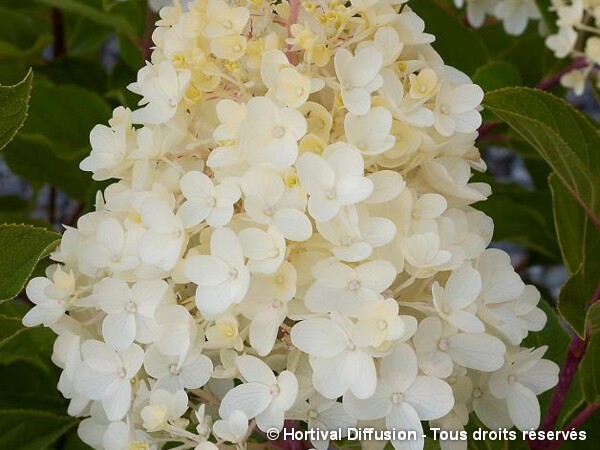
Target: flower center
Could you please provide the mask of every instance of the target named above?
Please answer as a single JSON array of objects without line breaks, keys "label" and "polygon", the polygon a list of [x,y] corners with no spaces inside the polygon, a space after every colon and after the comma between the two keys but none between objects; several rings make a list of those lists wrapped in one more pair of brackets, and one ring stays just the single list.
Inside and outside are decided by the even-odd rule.
[{"label": "flower center", "polygon": [[297,96],[301,96],[304,95],[305,91],[306,90],[302,87],[297,87],[295,91],[295,92]]},{"label": "flower center", "polygon": [[334,199],[336,197],[336,193],[335,188],[328,188],[330,189],[326,189],[324,193],[325,193],[325,197],[330,200]]},{"label": "flower center", "polygon": [[272,133],[275,138],[281,138],[285,135],[286,129],[280,126],[277,126],[273,128]]},{"label": "flower center", "polygon": [[397,404],[401,403],[403,401],[404,397],[402,393],[393,393],[392,396],[392,403]]},{"label": "flower center", "polygon": [[443,351],[447,351],[449,347],[449,345],[448,340],[444,338],[439,341],[438,346],[439,350]]},{"label": "flower center", "polygon": [[284,284],[285,280],[286,279],[282,276],[284,275],[279,275],[275,277],[275,282],[280,285]]},{"label": "flower center", "polygon": [[216,206],[217,202],[216,198],[214,197],[209,197],[206,202],[209,207],[213,207]]},{"label": "flower center", "polygon": [[356,349],[356,345],[351,341],[349,339],[346,343],[346,349],[350,351],[352,351]]},{"label": "flower center", "polygon": [[129,301],[125,307],[125,310],[129,313],[133,314],[136,313],[137,309],[137,307],[135,303],[131,301],[130,302]]},{"label": "flower center", "polygon": [[352,280],[348,285],[348,289],[353,292],[357,291],[361,287],[360,283],[356,280]]},{"label": "flower center", "polygon": [[238,272],[237,269],[233,268],[231,268],[228,273],[230,278],[233,279],[234,279],[238,276]]},{"label": "flower center", "polygon": [[275,212],[273,207],[269,206],[265,206],[263,209],[263,213],[268,216],[272,216],[274,213]]},{"label": "flower center", "polygon": [[275,299],[272,303],[272,307],[275,309],[281,309],[283,305],[283,302],[281,300]]},{"label": "flower center", "polygon": [[341,237],[340,241],[343,247],[344,246],[350,246],[352,243],[353,239],[349,236],[346,235]]},{"label": "flower center", "polygon": [[510,375],[508,378],[508,382],[510,385],[514,385],[517,381],[517,379],[514,375]]},{"label": "flower center", "polygon": [[117,376],[120,378],[124,378],[126,376],[126,372],[124,368],[123,367],[119,367],[117,370]]},{"label": "flower center", "polygon": [[445,104],[444,104],[440,106],[440,111],[443,113],[441,114],[448,115],[450,112],[450,108]]},{"label": "flower center", "polygon": [[230,20],[226,20],[222,22],[222,25],[225,29],[229,29],[233,28],[233,25],[231,21]]},{"label": "flower center", "polygon": [[171,364],[169,368],[170,373],[176,375],[178,375],[180,371],[180,370],[176,364]]},{"label": "flower center", "polygon": [[380,330],[385,330],[387,327],[387,322],[385,320],[381,319],[377,321],[377,328]]},{"label": "flower center", "polygon": [[270,394],[275,397],[276,396],[278,396],[280,392],[280,389],[278,385],[276,384],[275,384],[270,387]]},{"label": "flower center", "polygon": [[314,410],[312,409],[308,411],[308,418],[309,420],[313,420],[317,418],[318,417],[318,413]]}]

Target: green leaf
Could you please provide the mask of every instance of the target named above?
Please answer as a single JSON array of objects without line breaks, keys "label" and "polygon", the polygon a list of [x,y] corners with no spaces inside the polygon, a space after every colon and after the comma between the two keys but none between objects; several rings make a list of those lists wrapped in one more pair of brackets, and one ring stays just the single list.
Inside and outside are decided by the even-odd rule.
[{"label": "green leaf", "polygon": [[[600,401],[600,330],[595,327],[591,326],[591,336],[587,346],[586,352],[580,364],[579,371],[582,383],[584,395],[588,403],[595,403]],[[596,324],[600,323],[600,304],[596,303],[589,311],[590,324]]]},{"label": "green leaf", "polygon": [[552,0],[535,0],[537,6],[540,12],[544,24],[551,33],[555,33],[558,29],[557,24],[557,15],[555,11],[552,7],[554,6]]},{"label": "green leaf", "polygon": [[600,135],[588,118],[563,100],[545,92],[526,88],[506,88],[488,93],[484,100],[484,106],[516,131],[539,152],[594,222],[600,224],[600,151]]},{"label": "green leaf", "polygon": [[23,288],[39,259],[47,255],[49,251],[60,237],[57,233],[27,225],[15,225],[1,224],[0,229],[0,247],[3,251],[0,255],[0,272],[2,276],[0,280],[0,301],[14,298]]},{"label": "green leaf", "polygon": [[432,45],[439,54],[443,57],[446,64],[459,68],[470,76],[480,67],[486,64],[489,56],[484,42],[477,32],[461,23],[457,14],[450,13],[431,1],[417,1],[411,3],[410,7],[423,19],[426,25],[425,32],[433,34],[439,38]]},{"label": "green leaf", "polygon": [[522,81],[519,70],[511,63],[504,61],[493,61],[483,66],[479,67],[473,75],[473,82],[481,87],[486,92],[497,89],[521,85]]},{"label": "green leaf", "polygon": [[52,37],[50,33],[40,30],[38,24],[34,22],[29,14],[25,14],[3,7],[0,10],[0,15],[3,19],[3,24],[0,28],[0,58],[5,59],[21,59],[41,53],[46,45],[52,41]]},{"label": "green leaf", "polygon": [[33,74],[31,70],[26,77],[19,83],[13,86],[0,86],[0,150],[2,150],[12,139],[23,124],[27,116],[28,106],[32,86]]},{"label": "green leaf", "polygon": [[494,218],[494,240],[506,240],[526,247],[554,261],[560,261],[560,251],[556,242],[553,220],[551,213],[552,201],[549,191],[528,191],[517,185],[499,184],[486,177],[482,179],[491,184],[493,193],[486,202],[482,202],[478,207],[481,211]]},{"label": "green leaf", "polygon": [[89,174],[79,169],[79,159],[63,160],[56,155],[50,142],[42,137],[31,137],[19,135],[5,150],[5,160],[12,172],[31,182],[44,183],[50,183],[74,199],[85,200],[88,187],[92,181]]},{"label": "green leaf", "polygon": [[578,335],[584,337],[588,306],[600,282],[600,234],[555,174],[552,174],[549,178],[553,199],[556,228],[560,247],[564,262],[571,276],[562,288],[558,300],[558,308],[560,312]]},{"label": "green leaf", "polygon": [[79,0],[36,0],[39,2],[49,6],[58,8],[66,12],[85,17],[97,23],[110,27],[120,33],[132,38],[136,37],[136,28],[123,17],[119,15],[106,13],[99,8],[94,7],[93,3],[99,3]]},{"label": "green leaf", "polygon": [[110,118],[111,110],[108,104],[96,93],[79,86],[56,86],[47,82],[39,82],[34,85],[30,107],[29,117],[21,132],[22,136],[44,137],[51,144],[57,156],[66,159],[78,158],[88,153],[89,139],[90,130],[98,123],[104,123]]},{"label": "green leaf", "polygon": [[4,316],[6,315],[0,315],[0,346],[11,339],[17,336],[21,333],[27,329],[22,325],[20,318]]},{"label": "green leaf", "polygon": [[0,410],[0,448],[4,449],[19,450],[38,450],[43,449],[50,445],[78,422],[75,418],[43,411],[16,409],[8,410]]},{"label": "green leaf", "polygon": [[0,386],[0,410],[13,409],[23,409],[40,410],[59,413],[65,412],[67,405],[67,401],[56,388],[59,377],[59,371],[48,373],[33,365],[23,362],[16,362],[10,365],[0,366],[0,378],[2,382]]}]

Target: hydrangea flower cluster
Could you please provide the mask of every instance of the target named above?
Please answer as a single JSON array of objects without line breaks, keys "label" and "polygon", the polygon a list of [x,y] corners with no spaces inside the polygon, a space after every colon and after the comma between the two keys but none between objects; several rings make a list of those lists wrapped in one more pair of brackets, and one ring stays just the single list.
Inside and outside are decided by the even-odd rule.
[{"label": "hydrangea flower cluster", "polygon": [[571,69],[561,77],[561,83],[564,87],[572,88],[577,95],[582,95],[585,88],[585,83],[588,78],[594,78],[595,83],[600,87],[600,81],[595,70],[600,63],[600,2],[593,0],[552,0],[552,9],[558,15],[557,24],[558,31],[546,38],[546,44],[554,53],[557,58],[572,58],[574,62]]},{"label": "hydrangea flower cluster", "polygon": [[[591,79],[600,87],[600,81],[595,70],[600,63],[600,2],[596,0],[552,0],[550,10],[557,15],[556,25],[557,31],[546,36],[546,45],[558,59],[569,58],[573,60],[570,68],[561,76],[560,81],[563,86],[572,90],[577,95],[582,95],[585,89],[586,80]],[[461,8],[465,6],[467,20],[471,26],[478,27],[482,26],[488,14],[502,21],[505,31],[512,35],[519,35],[525,31],[529,20],[537,20],[541,18],[539,9],[534,0],[454,0],[456,7]]]},{"label": "hydrangea flower cluster", "polygon": [[466,17],[470,25],[477,28],[482,26],[487,16],[492,16],[501,21],[506,32],[511,35],[519,35],[524,32],[530,20],[537,20],[541,18],[540,12],[535,0],[453,0],[456,7],[461,8],[465,5],[466,11]]},{"label": "hydrangea flower cluster", "polygon": [[[244,449],[251,434],[284,427],[286,419],[325,431],[370,423],[382,428],[422,431],[422,420],[446,430],[462,430],[473,411],[487,427],[536,428],[541,418],[537,396],[557,383],[558,366],[543,357],[546,348],[523,348],[522,339],[546,324],[537,289],[522,282],[503,251],[487,248],[493,232],[492,220],[471,206],[491,194],[488,184],[470,182],[472,170],[486,170],[475,144],[483,92],[464,73],[446,65],[433,49],[423,21],[401,0],[304,1],[300,2],[194,0],[183,9],[177,1],[160,12],[152,57],[129,88],[142,97],[139,110],[117,107],[108,126],[98,124],[91,133],[92,152],[80,165],[97,180],[118,179],[97,196],[96,210],[80,218],[76,228],[67,227],[46,277],[32,279],[26,291],[36,306],[23,318],[26,326],[45,325],[57,333],[53,361],[63,369],[58,388],[70,400],[69,413],[82,418],[78,435],[95,449],[157,449],[174,440],[180,449],[213,450],[225,442]],[[422,442],[393,442],[395,449],[423,447]],[[311,445],[324,450],[329,443],[315,440]]]}]

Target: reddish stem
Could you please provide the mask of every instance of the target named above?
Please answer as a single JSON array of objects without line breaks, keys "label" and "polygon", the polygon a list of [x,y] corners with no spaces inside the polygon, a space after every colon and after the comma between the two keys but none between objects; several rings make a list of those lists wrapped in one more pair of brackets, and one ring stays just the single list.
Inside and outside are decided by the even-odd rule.
[{"label": "reddish stem", "polygon": [[566,68],[548,79],[544,80],[537,85],[538,89],[547,91],[551,89],[560,83],[562,76],[569,73],[574,70],[582,68],[587,66],[589,64],[585,58],[577,58]]},{"label": "reddish stem", "polygon": [[[585,67],[587,64],[586,58],[576,58],[568,67],[549,78],[540,82],[537,86],[537,89],[548,91],[560,83],[562,76],[574,70]],[[483,141],[495,128],[500,122],[488,122],[483,124],[479,129],[479,133],[478,140]]]},{"label": "reddish stem", "polygon": [[[290,0],[290,12],[288,20],[286,25],[287,33],[288,38],[292,37],[291,28],[297,22],[299,15],[300,10],[301,0]],[[289,44],[285,53],[289,61],[293,64],[297,64],[298,60],[297,55],[291,51]]]},{"label": "reddish stem", "polygon": [[[578,428],[590,417],[600,408],[600,402],[598,402],[593,404],[589,405],[576,416],[562,431],[567,432],[574,430]],[[544,448],[547,450],[553,450],[559,447],[566,439],[562,434],[558,436],[556,440],[551,442],[547,442],[547,444]]]},{"label": "reddish stem", "polygon": [[[568,349],[567,356],[560,374],[558,383],[551,398],[548,410],[543,420],[540,430],[547,431],[553,430],[556,424],[579,365],[585,354],[589,339],[589,330],[587,330],[585,339],[581,339],[578,335],[574,335]],[[549,441],[538,441],[528,440],[530,449],[542,449],[557,448]],[[590,302],[590,307],[600,300],[600,284],[596,290]],[[577,423],[578,427],[591,413],[583,415],[583,418],[579,418],[589,407],[577,416],[572,423]],[[569,424],[565,430],[570,430],[571,424]],[[576,421],[581,419],[581,423]]]}]

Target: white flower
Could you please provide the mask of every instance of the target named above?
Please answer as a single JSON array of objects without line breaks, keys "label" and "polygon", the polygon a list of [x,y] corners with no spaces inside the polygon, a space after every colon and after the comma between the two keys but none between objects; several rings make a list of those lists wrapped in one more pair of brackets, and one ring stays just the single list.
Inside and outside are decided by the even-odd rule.
[{"label": "white flower", "polygon": [[383,83],[381,76],[379,74],[383,64],[383,55],[374,47],[370,47],[360,50],[354,55],[348,50],[344,48],[340,49],[335,53],[334,60],[335,69],[337,77],[340,83],[342,100],[349,112],[358,115],[362,115],[367,113],[371,106],[371,93],[379,89]]},{"label": "white flower", "polygon": [[507,33],[513,35],[521,35],[525,30],[529,19],[540,19],[540,13],[535,1],[536,0],[504,0],[497,5],[494,11],[495,15],[503,21],[504,28]]},{"label": "white flower", "polygon": [[378,299],[380,293],[384,291],[392,284],[396,277],[396,270],[390,262],[383,260],[370,261],[354,268],[338,262],[333,258],[321,262],[314,266],[312,273],[316,281],[305,294],[305,304],[312,312],[326,312],[339,311],[357,317],[366,302]]},{"label": "white flower", "polygon": [[82,344],[81,349],[83,361],[76,370],[75,374],[74,385],[77,392],[93,400],[101,400],[108,419],[114,421],[119,420],[125,416],[130,407],[132,396],[131,379],[135,377],[142,365],[144,352],[138,345],[134,344],[122,351],[117,352],[105,343],[94,340],[88,340]]},{"label": "white flower", "polygon": [[392,126],[392,114],[386,109],[382,107],[374,107],[364,115],[359,116],[349,113],[345,116],[344,126],[346,137],[348,142],[366,155],[372,156],[381,154],[393,147],[395,143],[395,138],[390,134]]},{"label": "white flower", "polygon": [[327,148],[323,157],[310,153],[305,153],[298,158],[297,169],[301,185],[309,194],[308,209],[312,217],[319,221],[327,221],[334,217],[342,206],[355,204],[367,198],[373,192],[373,183],[364,176],[364,161],[358,150],[344,144],[337,144]]},{"label": "white flower", "polygon": [[258,274],[253,276],[251,286],[245,302],[238,307],[238,311],[251,320],[249,332],[249,342],[261,357],[270,353],[276,341],[280,326],[287,316],[288,312],[288,303],[293,297],[296,291],[296,270],[292,264],[284,262],[277,272],[270,275],[264,275]]},{"label": "white flower", "polygon": [[212,180],[206,175],[200,172],[193,171],[185,174],[180,180],[181,190],[187,201],[182,204],[177,213],[184,227],[189,228],[199,224],[205,220],[207,224],[213,227],[220,227],[228,224],[232,217],[234,210],[233,205],[239,200],[241,193],[237,185],[231,182],[224,182],[214,186]]},{"label": "white flower", "polygon": [[265,167],[253,167],[244,174],[241,182],[241,186],[245,196],[244,207],[249,216],[259,224],[276,226],[286,238],[295,241],[306,241],[312,234],[312,226],[308,218],[303,211],[306,205],[306,200],[295,193],[287,190],[284,181],[276,171]]},{"label": "white flower", "polygon": [[281,372],[276,378],[269,366],[256,357],[246,355],[238,357],[236,363],[240,373],[246,382],[239,385],[227,392],[220,405],[219,414],[227,420],[237,409],[242,412],[249,418],[255,418],[258,428],[265,431],[271,428],[282,429],[284,422],[284,414],[295,402],[298,389],[298,383],[294,374],[286,370]]},{"label": "white flower", "polygon": [[153,336],[156,331],[157,325],[155,319],[156,310],[164,299],[169,288],[166,282],[162,280],[152,280],[140,281],[130,286],[125,281],[109,278],[105,278],[94,286],[94,296],[97,300],[100,307],[107,314],[102,323],[102,332],[105,342],[117,350],[123,350],[131,345],[135,341],[146,344],[152,342]]},{"label": "white flower", "polygon": [[511,419],[520,430],[536,429],[540,422],[540,408],[537,396],[556,385],[558,379],[559,367],[553,362],[542,358],[547,349],[547,345],[532,351],[528,349],[508,356],[503,369],[493,373],[489,380],[489,387],[492,394],[499,399],[505,399]]},{"label": "white flower", "polygon": [[297,348],[310,355],[310,364],[313,370],[312,381],[315,389],[326,398],[335,399],[350,391],[358,398],[369,398],[374,394],[377,383],[377,377],[373,358],[356,344],[353,339],[353,325],[349,320],[337,315],[332,315],[331,319],[319,318],[310,318],[296,323],[291,331],[292,342]]},{"label": "white flower", "polygon": [[235,409],[225,420],[217,420],[213,425],[213,431],[216,436],[225,441],[236,443],[241,442],[248,431],[248,419],[244,412]]},{"label": "white flower", "polygon": [[387,430],[415,430],[417,435],[417,443],[395,440],[391,441],[396,450],[405,449],[422,448],[422,429],[421,420],[432,420],[442,417],[452,409],[454,402],[452,390],[448,384],[440,379],[428,376],[418,376],[417,358],[413,350],[406,344],[400,344],[387,356],[381,359],[381,376],[376,391],[372,397],[361,400],[351,393],[346,394],[343,400],[344,408],[354,417],[360,420],[369,420],[385,418]]},{"label": "white flower", "polygon": [[242,247],[243,253],[248,259],[247,268],[252,273],[272,274],[281,266],[285,257],[286,243],[283,235],[278,228],[270,226],[266,232],[257,228],[247,228],[241,231],[238,236]]},{"label": "white flower", "polygon": [[162,353],[156,345],[151,345],[146,351],[144,359],[144,369],[149,375],[157,380],[155,387],[157,389],[163,389],[168,391],[174,393],[181,389],[198,389],[207,383],[211,376],[213,368],[212,361],[206,356],[202,354],[199,349],[193,348],[186,352],[180,355],[166,355]]},{"label": "white flower", "polygon": [[417,322],[414,317],[407,315],[399,315],[399,304],[393,299],[389,298],[384,300],[369,301],[364,303],[363,308],[363,312],[359,317],[354,329],[354,339],[357,344],[363,347],[373,347],[379,350],[386,350],[392,343],[392,341],[404,341],[412,336],[417,328]]},{"label": "white flower", "polygon": [[272,94],[280,103],[293,108],[297,108],[304,104],[308,98],[311,91],[311,78],[303,75],[291,66],[285,54],[279,50],[269,50],[263,54],[261,68],[261,75],[262,79],[269,90],[268,96]]},{"label": "white flower", "polygon": [[239,144],[242,149],[247,160],[253,164],[267,163],[279,168],[285,168],[291,166],[296,160],[298,153],[298,141],[306,134],[307,128],[306,120],[302,114],[296,110],[288,107],[279,107],[270,99],[263,97],[253,97],[247,104],[247,118],[244,124]]},{"label": "white flower", "polygon": [[51,326],[60,320],[65,314],[75,287],[75,279],[72,272],[66,273],[58,266],[52,276],[52,280],[44,277],[37,277],[31,280],[26,288],[26,292],[28,299],[36,305],[24,316],[22,321],[25,326],[30,327],[42,324],[45,326]]},{"label": "white flower", "polygon": [[[327,399],[318,394],[314,394],[307,401],[297,402],[289,412],[291,418],[298,420],[304,420],[307,424],[307,429],[334,431],[341,430],[343,436],[347,436],[347,429],[356,425],[356,420],[345,411],[341,403],[334,400]],[[329,439],[324,440],[317,437],[311,440],[311,442],[317,450],[326,450],[329,446]]]},{"label": "white flower", "polygon": [[437,317],[427,317],[420,324],[413,338],[419,366],[425,374],[441,378],[447,378],[452,374],[454,362],[464,367],[486,372],[491,372],[500,368],[504,363],[505,346],[497,337],[484,333],[461,333],[452,326],[444,325]]},{"label": "white flower", "polygon": [[459,329],[471,333],[483,333],[485,329],[483,323],[476,315],[477,308],[474,303],[481,292],[482,283],[480,273],[468,265],[465,265],[460,268],[451,274],[443,288],[436,281],[432,287],[433,303],[440,317]]},{"label": "white flower", "polygon": [[83,159],[79,166],[82,170],[93,172],[92,178],[95,180],[105,180],[120,175],[129,168],[131,164],[126,160],[129,143],[128,139],[131,128],[129,117],[130,111],[122,108],[114,112],[114,126],[110,127],[102,125],[96,125],[90,133],[90,142],[92,149],[90,155]]},{"label": "white flower", "polygon": [[148,65],[139,71],[137,82],[130,84],[127,89],[143,97],[139,104],[146,106],[133,112],[132,117],[133,123],[157,124],[166,122],[175,115],[179,104],[188,88],[191,78],[191,72],[187,70],[177,71],[169,61],[163,61],[156,66]]},{"label": "white flower", "polygon": [[247,293],[250,281],[250,275],[248,269],[245,265],[241,244],[238,238],[233,231],[227,228],[218,228],[213,232],[210,242],[210,255],[199,255],[188,258],[185,263],[185,272],[188,278],[198,286],[196,292],[196,303],[201,312],[213,316],[222,313],[233,304],[241,302]]},{"label": "white flower", "polygon": [[150,398],[150,404],[142,409],[140,415],[143,421],[143,427],[149,432],[154,432],[163,430],[169,423],[181,417],[188,409],[188,397],[184,390],[177,390],[174,394],[164,390],[156,389],[152,391]]},{"label": "white flower", "polygon": [[[317,229],[323,238],[335,246],[331,250],[334,256],[342,261],[355,262],[361,261],[371,256],[374,249],[383,246],[393,240],[396,230],[395,224],[390,220],[380,217],[370,217],[367,209],[360,205],[358,207],[352,206],[342,207],[336,217],[326,222],[316,222]],[[375,184],[376,179],[369,177]],[[373,194],[369,199],[373,198]]]},{"label": "white flower", "polygon": [[158,326],[153,342],[163,354],[171,356],[179,356],[188,352],[192,343],[195,339],[196,325],[193,318],[185,307],[178,305],[168,305],[158,310],[156,314],[156,319]]},{"label": "white flower", "polygon": [[480,87],[474,84],[463,84],[458,86],[454,86],[450,83],[446,81],[441,84],[436,100],[436,105],[434,111],[434,125],[436,130],[443,136],[449,136],[456,132],[465,133],[475,132],[480,126],[482,122],[481,114],[477,110],[477,108],[483,100],[484,93]]},{"label": "white flower", "polygon": [[148,226],[148,231],[144,234],[139,245],[140,258],[147,263],[155,265],[166,271],[173,269],[183,250],[187,237],[181,220],[174,214],[172,209],[167,202],[156,197],[151,197],[143,201],[141,208],[141,214],[144,225]]},{"label": "white flower", "polygon": [[[114,217],[110,217],[98,223],[94,238],[86,240],[85,244],[81,247],[79,255],[82,261],[88,264],[95,269],[102,269],[108,273],[125,272],[134,269],[138,266],[140,261],[138,248],[140,240],[143,234],[143,229],[139,228],[125,229],[121,223]],[[90,270],[88,275],[93,276],[97,274],[96,270]]]},{"label": "white flower", "polygon": [[558,33],[548,36],[545,42],[547,47],[552,50],[557,58],[564,58],[572,51],[576,43],[578,35],[574,29],[568,26],[559,28]]}]

